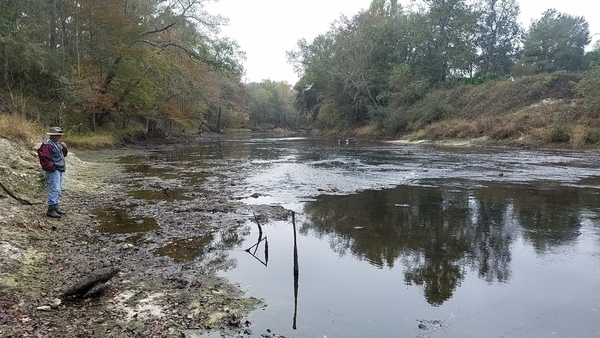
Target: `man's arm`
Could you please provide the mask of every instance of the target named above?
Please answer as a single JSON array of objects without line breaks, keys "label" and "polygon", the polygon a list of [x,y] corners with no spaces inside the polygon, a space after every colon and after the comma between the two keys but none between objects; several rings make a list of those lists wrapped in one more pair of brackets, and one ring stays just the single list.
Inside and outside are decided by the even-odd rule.
[{"label": "man's arm", "polygon": [[52,150],[52,146],[46,144],[42,144],[38,150],[38,157],[41,165],[44,170],[54,172],[56,169],[51,159],[50,155]]},{"label": "man's arm", "polygon": [[66,157],[68,153],[68,149],[66,143],[64,142],[60,142],[60,144],[63,155],[64,156]]}]

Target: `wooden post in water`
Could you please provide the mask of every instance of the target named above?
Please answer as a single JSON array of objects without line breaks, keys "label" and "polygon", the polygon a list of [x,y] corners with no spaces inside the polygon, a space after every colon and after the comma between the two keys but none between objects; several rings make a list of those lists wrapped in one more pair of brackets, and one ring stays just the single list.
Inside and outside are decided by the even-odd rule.
[{"label": "wooden post in water", "polygon": [[298,260],[297,239],[295,219],[295,214],[292,210],[292,220],[294,235],[294,243],[293,254],[294,264],[293,268],[294,282],[294,306],[293,327],[294,331],[297,327],[296,322],[297,317],[298,297],[298,279],[299,275]]}]

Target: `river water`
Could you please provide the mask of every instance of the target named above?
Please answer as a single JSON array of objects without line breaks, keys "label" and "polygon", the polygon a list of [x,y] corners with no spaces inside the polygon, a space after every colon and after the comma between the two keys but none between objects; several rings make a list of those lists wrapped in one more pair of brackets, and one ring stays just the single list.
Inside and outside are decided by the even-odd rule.
[{"label": "river water", "polygon": [[[260,230],[249,212],[239,239],[226,247],[227,263],[217,273],[240,285],[248,297],[264,299],[266,306],[249,314],[254,337],[269,332],[287,337],[583,337],[600,336],[600,161],[597,153],[514,149],[458,148],[366,142],[350,140],[299,138],[263,138],[207,141],[157,154],[152,164],[132,168],[150,176],[187,182],[180,193],[183,200],[190,189],[202,193],[202,181],[231,179],[230,196],[248,205],[265,204],[282,206],[294,212],[294,220],[262,222]],[[199,255],[180,253],[174,261],[196,260]],[[214,245],[202,240],[193,242],[198,246]],[[187,246],[186,253],[202,249]],[[179,196],[171,192],[169,203]]]}]

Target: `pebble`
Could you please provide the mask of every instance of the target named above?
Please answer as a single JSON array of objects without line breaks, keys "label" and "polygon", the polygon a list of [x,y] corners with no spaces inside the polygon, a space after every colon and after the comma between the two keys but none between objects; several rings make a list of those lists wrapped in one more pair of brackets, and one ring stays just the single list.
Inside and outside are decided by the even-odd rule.
[{"label": "pebble", "polygon": [[50,303],[50,307],[52,308],[56,308],[62,303],[61,299],[57,298],[54,298]]}]

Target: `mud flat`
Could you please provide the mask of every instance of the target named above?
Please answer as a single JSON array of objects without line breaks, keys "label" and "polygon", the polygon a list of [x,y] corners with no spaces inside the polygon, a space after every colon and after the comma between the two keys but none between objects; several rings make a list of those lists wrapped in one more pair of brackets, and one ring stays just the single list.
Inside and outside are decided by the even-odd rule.
[{"label": "mud flat", "polygon": [[[124,192],[124,186],[132,179],[117,159],[127,153],[144,154],[144,150],[122,149],[88,152],[73,150],[68,158],[61,206],[68,215],[59,220],[45,217],[45,194],[42,176],[33,149],[1,139],[6,150],[1,157],[0,179],[10,191],[32,204],[19,202],[0,190],[0,337],[169,337],[196,336],[218,332],[234,335],[250,334],[252,324],[244,318],[250,311],[264,306],[261,300],[244,296],[238,287],[215,275],[215,265],[228,264],[221,248],[208,246],[197,238],[211,238],[240,230],[257,214],[263,219],[286,219],[287,211],[274,207],[257,207],[251,212],[228,194],[226,187],[234,183],[225,178],[206,182],[202,193],[183,192],[188,197],[175,203],[152,203],[141,205]],[[99,296],[74,300],[62,297],[65,290],[102,269],[119,269],[119,273],[104,284],[105,290]],[[137,231],[114,231],[103,229],[102,217],[116,208],[134,210],[141,219],[153,219],[153,226]],[[195,250],[194,259],[178,260],[176,255],[166,254],[174,243],[192,242],[191,247],[175,246],[183,254]],[[150,180],[147,185],[158,193],[182,188],[178,182],[154,182]]]}]

